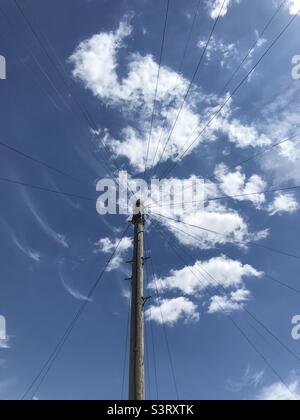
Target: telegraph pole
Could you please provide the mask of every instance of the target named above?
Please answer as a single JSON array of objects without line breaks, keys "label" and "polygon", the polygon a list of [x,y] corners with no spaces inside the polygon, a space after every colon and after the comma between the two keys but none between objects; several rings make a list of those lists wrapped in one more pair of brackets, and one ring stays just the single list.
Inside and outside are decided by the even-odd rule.
[{"label": "telegraph pole", "polygon": [[136,204],[136,211],[133,217],[132,222],[134,226],[134,251],[132,277],[131,324],[130,353],[129,391],[129,400],[136,401],[141,401],[145,399],[145,386],[144,379],[145,375],[144,364],[144,307],[145,303],[144,292],[144,225],[145,221],[140,199]]}]

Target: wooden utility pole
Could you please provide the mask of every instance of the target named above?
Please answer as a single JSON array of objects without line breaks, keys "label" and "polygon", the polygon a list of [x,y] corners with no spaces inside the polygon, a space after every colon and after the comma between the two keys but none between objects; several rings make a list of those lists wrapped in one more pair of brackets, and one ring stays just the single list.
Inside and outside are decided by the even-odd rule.
[{"label": "wooden utility pole", "polygon": [[144,366],[144,306],[145,302],[144,293],[144,216],[140,200],[138,200],[136,204],[137,210],[138,210],[134,216],[132,222],[134,225],[134,247],[133,266],[132,279],[131,322],[130,355],[129,389],[129,400],[136,401],[140,401],[145,399],[145,388],[144,379],[145,375]]}]

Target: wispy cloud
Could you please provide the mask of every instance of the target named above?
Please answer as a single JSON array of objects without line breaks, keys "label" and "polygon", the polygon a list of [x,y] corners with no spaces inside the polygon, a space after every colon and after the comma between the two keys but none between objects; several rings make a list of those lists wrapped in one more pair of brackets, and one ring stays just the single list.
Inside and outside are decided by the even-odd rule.
[{"label": "wispy cloud", "polygon": [[74,281],[73,278],[75,270],[74,269],[74,265],[73,263],[69,261],[68,264],[68,269],[71,270],[71,279],[70,277],[66,272],[66,267],[67,265],[63,259],[59,264],[59,274],[61,282],[66,291],[71,295],[74,299],[82,301],[87,301],[91,302],[93,300],[91,299],[90,299],[74,285]]},{"label": "wispy cloud", "polygon": [[22,194],[29,210],[34,217],[36,221],[45,233],[57,243],[64,248],[69,248],[69,244],[66,235],[59,233],[56,232],[44,218],[39,211],[31,199],[29,194],[28,192],[23,190]]},{"label": "wispy cloud", "polygon": [[13,242],[20,251],[30,259],[37,263],[38,263],[41,261],[42,257],[40,253],[34,250],[33,250],[27,245],[23,243],[16,237],[14,233],[13,232],[11,238]]},{"label": "wispy cloud", "polygon": [[241,379],[237,380],[228,379],[227,384],[230,391],[236,392],[240,392],[245,389],[250,388],[253,390],[253,388],[256,389],[261,385],[264,378],[264,371],[260,371],[254,370],[249,366],[248,366],[245,371]]}]

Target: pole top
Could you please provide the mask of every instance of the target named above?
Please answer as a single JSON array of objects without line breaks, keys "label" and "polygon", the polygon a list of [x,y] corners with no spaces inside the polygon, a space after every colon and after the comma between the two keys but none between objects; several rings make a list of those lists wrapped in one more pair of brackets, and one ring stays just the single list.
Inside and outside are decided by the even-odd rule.
[{"label": "pole top", "polygon": [[138,199],[135,204],[133,210],[133,216],[132,223],[134,224],[142,221],[144,224],[144,214],[143,207],[141,199]]}]

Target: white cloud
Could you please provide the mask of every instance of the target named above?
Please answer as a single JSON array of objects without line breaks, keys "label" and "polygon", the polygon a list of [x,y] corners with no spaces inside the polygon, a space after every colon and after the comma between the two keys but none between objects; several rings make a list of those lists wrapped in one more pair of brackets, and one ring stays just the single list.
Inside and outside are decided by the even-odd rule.
[{"label": "white cloud", "polygon": [[[224,0],[206,0],[207,5],[210,15],[212,19],[216,19],[217,18],[219,14],[224,1]],[[241,1],[239,0],[225,0],[225,1],[224,6],[222,10],[221,15],[223,17],[227,14],[230,7],[231,6],[235,3],[239,3]]]},{"label": "white cloud", "polygon": [[258,129],[253,125],[246,125],[242,124],[239,120],[235,119],[230,121],[228,120],[223,121],[220,128],[228,137],[229,141],[235,144],[238,148],[259,147],[266,146],[271,144],[271,140],[267,135],[263,134],[259,134]]},{"label": "white cloud", "polygon": [[[241,168],[239,168],[234,172],[228,172],[225,165],[222,164],[217,166],[215,173],[221,189],[225,194],[230,196],[245,195],[260,192],[265,190],[267,186],[266,182],[258,175],[252,175],[247,181],[246,175],[241,172]],[[241,201],[250,201],[258,207],[260,208],[265,201],[265,194],[254,195],[241,197],[236,197],[236,200]]]},{"label": "white cloud", "polygon": [[300,181],[300,167],[299,163],[300,159],[300,137],[296,137],[300,130],[300,123],[299,116],[295,104],[299,102],[300,96],[300,89],[296,86],[292,88],[286,88],[269,101],[269,104],[264,106],[263,114],[265,130],[273,140],[272,142],[277,143],[289,138],[290,140],[283,143],[272,151],[265,154],[261,160],[261,165],[264,171],[268,173],[272,178],[274,184],[280,184],[294,182],[298,184]]},{"label": "white cloud", "polygon": [[[165,278],[153,280],[150,284],[150,288],[155,289],[156,283],[161,290],[175,290],[183,292],[186,295],[194,295],[210,287],[217,287],[221,285],[225,288],[239,288],[244,285],[243,280],[248,277],[259,277],[263,275],[250,265],[244,265],[239,261],[230,259],[222,255],[221,257],[213,258],[207,261],[198,261],[192,266],[187,266],[179,270],[172,270],[169,276],[165,277]],[[233,294],[233,298],[240,299],[245,295]]]},{"label": "white cloud", "polygon": [[291,141],[288,141],[280,145],[280,154],[285,158],[291,162],[295,162],[300,160],[300,149],[298,146],[298,144]]},{"label": "white cloud", "polygon": [[[133,29],[127,18],[120,23],[119,27],[115,32],[101,33],[93,36],[79,45],[70,59],[74,66],[73,76],[84,82],[85,86],[90,90],[98,97],[105,100],[114,105],[124,105],[124,103],[132,109],[136,109],[141,106],[146,108],[150,113],[153,105],[153,88],[156,84],[158,69],[158,65],[151,55],[142,56],[139,54],[132,54],[130,58],[128,74],[122,80],[118,77],[117,70],[119,65],[118,58],[118,52],[123,46],[124,39],[132,33]],[[177,73],[165,67],[161,69],[160,88],[158,92],[158,101],[162,101],[170,102],[177,95],[182,96],[187,87],[188,81],[181,79],[181,83],[178,84],[178,77]]]},{"label": "white cloud", "polygon": [[151,319],[157,323],[162,324],[164,323],[172,327],[179,321],[183,319],[187,323],[194,322],[198,322],[200,318],[200,315],[195,304],[188,299],[183,297],[179,297],[172,299],[163,299],[156,305],[146,310],[146,319],[150,320]]},{"label": "white cloud", "polygon": [[[74,66],[73,76],[83,82],[86,88],[107,105],[115,107],[126,115],[127,126],[113,137],[107,129],[99,134],[117,157],[126,157],[135,170],[142,172],[145,167],[144,156],[148,145],[153,99],[158,71],[158,64],[151,55],[130,54],[128,58],[128,72],[122,79],[117,72],[121,66],[121,58],[118,53],[123,46],[125,38],[131,34],[133,29],[126,18],[115,32],[100,33],[81,43],[71,57],[71,61]],[[218,111],[225,98],[212,95],[206,95],[199,86],[191,89],[189,96],[181,112],[172,135],[169,139],[165,152],[162,156],[172,126],[182,105],[182,99],[185,95],[189,85],[189,81],[166,66],[161,67],[155,119],[149,153],[149,167],[153,166],[162,157],[163,162],[169,159],[175,160],[186,151],[187,145],[192,145],[187,153],[192,153],[202,142],[216,141],[220,132],[224,134],[239,147],[260,146],[271,143],[269,139],[257,131],[255,127],[241,122],[236,118],[231,121],[231,100],[200,137],[196,137],[207,124],[213,114]]]},{"label": "white cloud", "polygon": [[285,194],[279,193],[275,198],[272,204],[270,204],[269,209],[268,208],[270,214],[273,215],[286,213],[290,213],[290,214],[294,213],[299,210],[300,207],[296,199],[293,194]]},{"label": "white cloud", "polygon": [[[202,211],[196,211],[181,215],[177,218],[184,224],[178,222],[166,219],[153,215],[161,223],[171,230],[181,244],[190,246],[194,248],[204,248],[208,249],[213,248],[217,245],[222,245],[234,242],[243,246],[248,240],[260,240],[268,235],[267,231],[250,234],[246,223],[240,214],[236,211],[229,209],[225,206],[216,202],[212,202]],[[168,209],[162,208],[160,212],[163,216],[172,218],[174,216]],[[188,225],[200,226],[203,230],[188,226]]]},{"label": "white cloud", "polygon": [[298,377],[293,373],[288,381],[286,381],[286,387],[282,382],[277,382],[267,386],[262,389],[257,397],[258,400],[267,401],[281,401],[300,400],[300,382]]},{"label": "white cloud", "polygon": [[222,313],[230,313],[234,311],[239,311],[243,309],[245,303],[249,300],[250,296],[250,292],[244,289],[240,289],[234,292],[233,292],[228,296],[216,296],[212,297],[210,303],[208,311],[209,314],[213,314],[221,312]]},{"label": "white cloud", "polygon": [[101,252],[105,254],[112,254],[115,250],[119,243],[118,249],[107,270],[112,271],[119,269],[123,262],[124,257],[129,249],[132,247],[132,239],[128,237],[124,237],[121,241],[118,239],[113,240],[109,238],[102,238],[95,244],[96,248],[95,253],[99,253]]},{"label": "white cloud", "polygon": [[299,13],[300,7],[300,0],[288,0],[288,2],[287,6],[289,9],[290,14],[295,15]]}]

